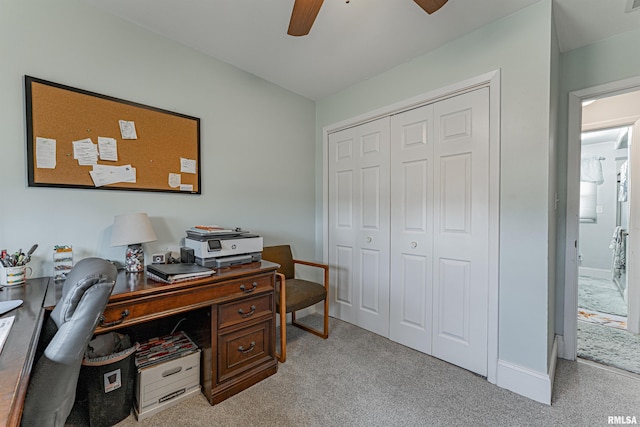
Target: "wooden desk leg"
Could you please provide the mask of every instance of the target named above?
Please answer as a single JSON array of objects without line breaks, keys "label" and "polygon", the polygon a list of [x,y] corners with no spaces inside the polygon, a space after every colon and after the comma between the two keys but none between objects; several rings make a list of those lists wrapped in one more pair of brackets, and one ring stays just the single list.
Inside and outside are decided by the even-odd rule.
[{"label": "wooden desk leg", "polygon": [[276,353],[276,357],[280,363],[284,363],[286,360],[286,323],[287,319],[286,306],[286,285],[285,276],[281,273],[276,273],[276,274],[280,280],[280,296],[279,303],[281,335],[280,338],[280,353]]}]

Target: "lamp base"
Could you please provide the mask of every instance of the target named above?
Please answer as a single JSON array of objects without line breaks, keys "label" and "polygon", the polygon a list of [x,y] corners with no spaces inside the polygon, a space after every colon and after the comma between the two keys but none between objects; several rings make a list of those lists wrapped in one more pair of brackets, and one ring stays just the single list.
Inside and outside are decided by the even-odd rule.
[{"label": "lamp base", "polygon": [[144,272],[144,253],[143,249],[142,244],[132,244],[127,247],[126,253],[125,268],[127,272],[135,273]]}]

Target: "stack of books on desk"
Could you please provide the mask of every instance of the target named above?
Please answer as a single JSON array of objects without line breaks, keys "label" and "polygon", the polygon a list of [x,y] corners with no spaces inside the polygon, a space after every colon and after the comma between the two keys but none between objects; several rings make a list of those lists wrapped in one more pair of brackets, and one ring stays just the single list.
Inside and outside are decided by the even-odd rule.
[{"label": "stack of books on desk", "polygon": [[180,263],[175,264],[152,264],[147,266],[147,276],[156,281],[172,284],[173,283],[197,279],[210,276],[216,272],[212,269],[194,264]]},{"label": "stack of books on desk", "polygon": [[169,335],[151,339],[141,344],[135,355],[135,365],[139,369],[158,364],[171,360],[180,358],[193,353],[199,351],[198,347],[184,332],[180,331]]}]

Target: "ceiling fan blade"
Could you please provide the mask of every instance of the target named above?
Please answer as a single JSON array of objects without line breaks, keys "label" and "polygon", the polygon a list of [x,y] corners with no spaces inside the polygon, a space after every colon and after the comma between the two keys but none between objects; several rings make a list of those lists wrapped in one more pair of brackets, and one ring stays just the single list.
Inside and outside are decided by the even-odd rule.
[{"label": "ceiling fan blade", "polygon": [[322,0],[295,0],[287,34],[294,36],[303,36],[308,34],[324,1]]},{"label": "ceiling fan blade", "polygon": [[437,11],[438,10],[447,3],[448,0],[414,0],[416,4],[417,4],[424,10],[429,14],[431,14]]}]

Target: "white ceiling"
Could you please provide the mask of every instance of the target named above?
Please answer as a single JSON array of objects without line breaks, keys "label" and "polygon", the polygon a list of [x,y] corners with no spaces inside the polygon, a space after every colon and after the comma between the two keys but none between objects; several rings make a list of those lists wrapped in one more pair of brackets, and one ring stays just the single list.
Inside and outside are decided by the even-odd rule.
[{"label": "white ceiling", "polygon": [[[406,62],[466,33],[535,3],[541,0],[451,0],[436,13],[428,15],[411,0],[349,0],[325,0],[309,36],[293,37],[286,34],[294,0],[84,0],[91,4],[140,26],[214,57],[310,99],[319,99]],[[589,44],[606,37],[640,27],[640,11],[624,13],[628,0],[553,0],[556,7],[555,14],[561,51],[566,51]]]},{"label": "white ceiling", "polygon": [[581,136],[581,141],[582,145],[586,145],[602,143],[616,143],[619,145],[621,140],[625,137],[628,132],[629,127],[624,127],[618,128],[591,131],[587,132],[583,132]]}]

